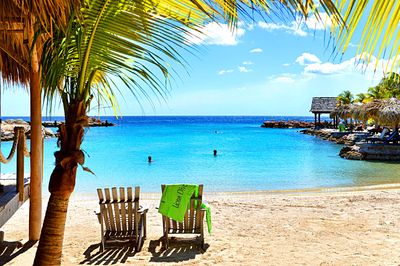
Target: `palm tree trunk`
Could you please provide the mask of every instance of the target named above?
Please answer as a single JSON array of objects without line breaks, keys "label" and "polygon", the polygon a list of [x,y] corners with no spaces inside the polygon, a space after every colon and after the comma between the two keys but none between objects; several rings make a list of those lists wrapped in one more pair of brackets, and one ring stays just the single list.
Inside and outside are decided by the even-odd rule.
[{"label": "palm tree trunk", "polygon": [[49,188],[50,196],[47,208],[36,255],[33,265],[60,265],[61,261],[62,249],[66,219],[69,199],[74,189],[78,164],[83,164],[84,160],[84,156],[80,148],[84,133],[84,128],[87,124],[86,105],[84,101],[80,101],[76,103],[69,103],[65,115],[65,124],[60,125],[60,135],[59,140],[60,150],[55,153],[56,165],[50,177]]},{"label": "palm tree trunk", "polygon": [[39,244],[34,263],[34,265],[60,265],[61,263],[62,248],[67,211],[69,199],[55,194],[51,194],[48,204],[44,222]]}]

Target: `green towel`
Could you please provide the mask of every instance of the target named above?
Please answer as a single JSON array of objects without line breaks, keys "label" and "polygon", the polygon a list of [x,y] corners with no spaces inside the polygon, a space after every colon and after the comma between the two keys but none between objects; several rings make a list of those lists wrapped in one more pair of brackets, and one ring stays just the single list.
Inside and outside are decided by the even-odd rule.
[{"label": "green towel", "polygon": [[[159,209],[159,213],[172,219],[179,222],[183,222],[185,214],[188,208],[190,203],[190,199],[194,192],[197,197],[198,195],[198,191],[199,185],[177,184],[175,185],[166,185],[160,202]],[[206,219],[208,228],[208,232],[211,233],[211,227],[212,229],[211,220],[211,209],[203,203],[202,204],[201,208],[206,210]]]}]

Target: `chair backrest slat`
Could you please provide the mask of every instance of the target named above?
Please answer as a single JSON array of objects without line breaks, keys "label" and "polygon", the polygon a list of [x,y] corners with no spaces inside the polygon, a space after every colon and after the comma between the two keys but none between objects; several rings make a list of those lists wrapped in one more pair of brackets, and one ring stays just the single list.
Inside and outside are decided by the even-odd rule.
[{"label": "chair backrest slat", "polygon": [[111,201],[110,191],[109,188],[107,188],[103,191],[105,191],[105,202],[108,213],[108,219],[110,226],[110,230],[115,231],[115,220],[113,211]]},{"label": "chair backrest slat", "polygon": [[132,193],[132,189],[133,188],[129,187],[127,189],[127,196],[128,214],[128,231],[132,231],[133,227],[132,225],[133,219],[132,220],[133,211],[132,204],[133,198]]},{"label": "chair backrest slat", "polygon": [[135,232],[138,232],[139,218],[139,216],[137,214],[140,207],[139,205],[140,187],[136,186],[138,187],[135,187],[135,191],[134,206],[134,226]]},{"label": "chair backrest slat", "polygon": [[122,187],[119,188],[120,192],[120,200],[121,218],[121,222],[122,222],[121,226],[122,231],[127,231],[127,227],[126,220],[127,220],[126,213],[125,196],[125,189]]},{"label": "chair backrest slat", "polygon": [[185,231],[189,230],[188,214],[188,213],[189,212],[186,212],[184,218],[184,229]]},{"label": "chair backrest slat", "polygon": [[173,220],[172,221],[172,226],[173,232],[176,232],[177,230],[177,221]]},{"label": "chair backrest slat", "polygon": [[191,231],[193,230],[194,220],[194,210],[195,200],[193,199],[190,200],[189,221],[189,230]]},{"label": "chair backrest slat", "polygon": [[195,219],[196,219],[195,224],[195,231],[198,231],[200,228],[200,224],[202,221],[201,207],[202,203],[202,199],[203,185],[199,186],[197,205]]},{"label": "chair backrest slat", "polygon": [[112,190],[112,195],[113,199],[112,203],[114,210],[115,217],[116,231],[121,231],[121,224],[120,215],[119,200],[116,187],[113,187]]},{"label": "chair backrest slat", "polygon": [[110,228],[108,214],[107,208],[105,206],[104,202],[105,202],[103,194],[103,192],[101,189],[97,189],[99,199],[99,203],[100,207],[101,218],[103,221],[104,227],[105,225],[106,230],[110,230]]}]

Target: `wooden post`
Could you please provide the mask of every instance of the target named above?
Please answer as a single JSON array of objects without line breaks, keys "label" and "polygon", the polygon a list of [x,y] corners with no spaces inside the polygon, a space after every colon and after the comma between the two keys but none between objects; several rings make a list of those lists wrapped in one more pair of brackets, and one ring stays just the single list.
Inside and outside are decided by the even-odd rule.
[{"label": "wooden post", "polygon": [[17,155],[16,171],[17,175],[17,191],[19,194],[19,201],[22,202],[24,201],[24,139],[24,135],[25,133],[24,128],[20,127],[15,127],[14,130],[15,134],[18,134]]},{"label": "wooden post", "polygon": [[[41,101],[41,93],[39,71],[39,65],[37,47],[33,45],[31,55],[30,86],[30,106],[31,120],[30,163],[30,198],[29,221],[29,240],[36,241],[34,240],[39,240],[42,220],[42,194],[41,190],[42,184],[42,136]],[[34,39],[34,26],[35,18],[31,15],[27,22],[28,34],[28,41],[30,48],[33,43]]]},{"label": "wooden post", "polygon": [[317,126],[317,115],[318,114],[314,113],[314,130]]}]

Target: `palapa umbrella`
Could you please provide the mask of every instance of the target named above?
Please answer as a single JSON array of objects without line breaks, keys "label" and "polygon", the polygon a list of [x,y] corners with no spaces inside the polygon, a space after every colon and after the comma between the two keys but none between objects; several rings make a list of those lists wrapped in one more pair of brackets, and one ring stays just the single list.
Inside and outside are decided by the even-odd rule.
[{"label": "palapa umbrella", "polygon": [[352,118],[351,112],[351,108],[350,105],[340,105],[335,108],[334,113],[339,116],[339,117],[343,119],[347,119]]},{"label": "palapa umbrella", "polygon": [[354,111],[354,115],[357,116],[357,119],[363,121],[367,121],[368,119],[372,119],[376,121],[378,121],[378,115],[382,106],[382,100],[373,100],[373,101],[361,105]]},{"label": "palapa umbrella", "polygon": [[378,114],[378,120],[380,124],[388,126],[395,128],[397,128],[400,122],[400,100],[396,98],[389,98],[391,99],[386,99],[381,101],[381,107]]},{"label": "palapa umbrella", "polygon": [[[30,72],[32,67],[30,59],[30,55],[31,43],[29,43],[29,35],[41,26],[42,32],[50,32],[53,24],[61,28],[66,27],[70,12],[75,8],[79,8],[79,0],[61,0],[57,1],[51,0],[2,0],[0,6],[0,71],[3,79],[6,83],[28,85],[30,78]],[[47,35],[42,33],[36,44],[39,59],[41,55],[41,46]]]}]

